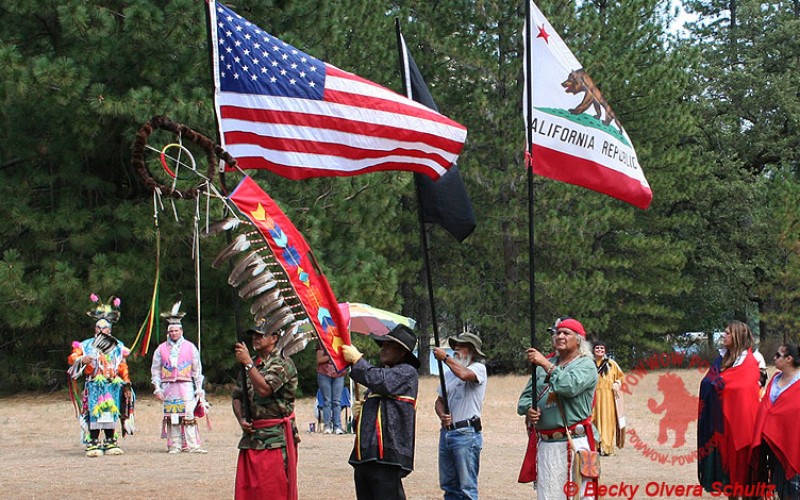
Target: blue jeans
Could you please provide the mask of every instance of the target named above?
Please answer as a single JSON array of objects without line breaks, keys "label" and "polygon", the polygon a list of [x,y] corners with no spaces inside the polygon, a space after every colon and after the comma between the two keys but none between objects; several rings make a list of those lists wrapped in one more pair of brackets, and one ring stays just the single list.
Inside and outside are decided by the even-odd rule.
[{"label": "blue jeans", "polygon": [[341,429],[341,397],[344,386],[344,376],[335,378],[332,378],[322,374],[317,373],[318,386],[322,393],[322,420],[323,424],[333,429]]},{"label": "blue jeans", "polygon": [[483,443],[482,433],[471,427],[466,427],[450,431],[444,429],[440,430],[439,453],[439,470],[440,486],[444,493],[444,500],[478,499],[477,481],[479,472],[480,454]]}]

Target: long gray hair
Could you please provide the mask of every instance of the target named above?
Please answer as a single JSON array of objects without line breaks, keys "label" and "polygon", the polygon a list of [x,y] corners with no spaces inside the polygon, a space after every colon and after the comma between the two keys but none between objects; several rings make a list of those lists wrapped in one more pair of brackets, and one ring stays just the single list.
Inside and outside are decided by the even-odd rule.
[{"label": "long gray hair", "polygon": [[[592,346],[590,342],[584,337],[577,333],[574,333],[578,340],[578,345],[579,357],[594,357],[592,350]],[[555,346],[555,341],[557,334],[552,335],[553,346]]]}]

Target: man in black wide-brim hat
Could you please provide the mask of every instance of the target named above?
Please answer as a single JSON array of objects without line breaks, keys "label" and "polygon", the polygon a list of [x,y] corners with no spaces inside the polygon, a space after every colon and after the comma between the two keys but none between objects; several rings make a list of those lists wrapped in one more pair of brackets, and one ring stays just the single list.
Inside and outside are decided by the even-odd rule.
[{"label": "man in black wide-brim hat", "polygon": [[415,423],[419,360],[413,353],[417,340],[413,331],[404,325],[399,325],[384,336],[369,335],[380,345],[380,358],[383,368],[373,367],[355,347],[346,345],[342,347],[345,360],[352,364],[350,375],[351,379],[367,387],[368,392],[357,422],[355,444],[348,463],[353,466],[357,500],[383,500],[406,499],[401,479],[413,470],[415,439]]}]

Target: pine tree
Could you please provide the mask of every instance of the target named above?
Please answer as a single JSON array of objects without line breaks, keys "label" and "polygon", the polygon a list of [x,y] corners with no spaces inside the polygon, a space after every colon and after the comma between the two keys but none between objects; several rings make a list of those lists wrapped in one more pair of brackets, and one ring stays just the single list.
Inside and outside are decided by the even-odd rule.
[{"label": "pine tree", "polygon": [[705,58],[698,76],[699,89],[708,97],[698,104],[701,113],[702,132],[699,143],[718,167],[718,179],[733,182],[721,187],[738,203],[728,205],[726,212],[714,211],[722,224],[710,224],[722,249],[709,248],[707,263],[721,272],[709,272],[710,295],[720,302],[718,309],[721,315],[749,321],[752,326],[759,325],[762,335],[790,328],[791,323],[779,318],[791,315],[794,308],[785,300],[772,301],[771,296],[791,294],[786,288],[786,276],[794,273],[794,262],[786,257],[792,254],[792,207],[780,206],[780,200],[792,200],[787,183],[796,178],[798,159],[798,102],[794,79],[800,63],[800,48],[795,37],[799,13],[795,2],[773,2],[768,4],[738,0],[727,3],[694,1],[687,4],[691,10],[703,16],[690,27]]}]

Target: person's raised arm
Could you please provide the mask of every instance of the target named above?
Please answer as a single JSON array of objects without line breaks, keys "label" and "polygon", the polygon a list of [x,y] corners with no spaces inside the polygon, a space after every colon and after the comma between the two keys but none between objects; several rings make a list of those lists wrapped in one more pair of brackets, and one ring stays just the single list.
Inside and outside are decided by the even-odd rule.
[{"label": "person's raised arm", "polygon": [[453,374],[461,380],[467,382],[476,383],[479,381],[476,373],[458,362],[443,349],[438,347],[433,349],[433,354],[436,359],[444,362],[450,369]]},{"label": "person's raised arm", "polygon": [[272,388],[268,385],[264,376],[258,371],[254,365],[254,361],[250,355],[249,351],[244,343],[238,342],[235,347],[235,353],[237,361],[245,367],[246,374],[253,385],[254,390],[259,397],[269,397],[273,392]]}]

